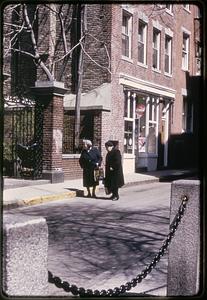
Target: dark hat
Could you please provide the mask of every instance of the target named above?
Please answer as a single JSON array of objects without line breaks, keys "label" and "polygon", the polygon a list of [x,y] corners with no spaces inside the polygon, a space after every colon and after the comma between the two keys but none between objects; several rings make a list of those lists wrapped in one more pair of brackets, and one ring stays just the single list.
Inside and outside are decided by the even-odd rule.
[{"label": "dark hat", "polygon": [[114,146],[114,145],[111,141],[107,141],[105,144],[106,147]]}]

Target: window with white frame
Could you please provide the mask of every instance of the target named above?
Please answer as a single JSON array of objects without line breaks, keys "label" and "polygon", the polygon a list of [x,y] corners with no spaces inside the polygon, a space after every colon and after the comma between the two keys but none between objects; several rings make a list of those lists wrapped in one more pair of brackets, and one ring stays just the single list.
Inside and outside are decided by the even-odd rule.
[{"label": "window with white frame", "polygon": [[195,50],[196,54],[195,52],[196,56],[195,54],[196,60],[196,75],[201,75],[201,55],[202,51],[201,44],[198,40],[195,44]]},{"label": "window with white frame", "polygon": [[147,62],[146,59],[147,39],[147,24],[141,20],[139,20],[138,29],[138,62],[144,64],[145,66]]},{"label": "window with white frame", "polygon": [[129,91],[125,95],[125,101],[124,120],[124,153],[133,154],[134,150],[134,108],[135,102],[134,98]]},{"label": "window with white frame", "polygon": [[166,35],[165,36],[165,73],[170,74],[172,74],[172,38],[170,36]]},{"label": "window with white frame", "polygon": [[159,111],[158,110],[159,106],[157,98],[151,97],[149,103],[148,101],[149,109],[149,120],[148,125],[149,129],[148,136],[148,153],[155,154],[157,154],[157,144],[158,126],[158,115]]},{"label": "window with white frame", "polygon": [[183,99],[182,120],[182,132],[186,132],[189,133],[193,132],[193,106],[192,101],[185,96],[184,95]]},{"label": "window with white frame", "polygon": [[123,10],[122,19],[122,55],[126,57],[131,58],[131,48],[132,30],[132,15],[127,12]]},{"label": "window with white frame", "polygon": [[173,13],[173,5],[171,4],[166,4],[166,10],[171,13]]},{"label": "window with white frame", "polygon": [[153,29],[153,63],[152,61],[153,65],[153,69],[160,70],[160,31],[158,29],[154,28]]},{"label": "window with white frame", "polygon": [[183,32],[183,36],[182,53],[182,69],[184,70],[188,70],[189,68],[189,35],[187,33]]}]

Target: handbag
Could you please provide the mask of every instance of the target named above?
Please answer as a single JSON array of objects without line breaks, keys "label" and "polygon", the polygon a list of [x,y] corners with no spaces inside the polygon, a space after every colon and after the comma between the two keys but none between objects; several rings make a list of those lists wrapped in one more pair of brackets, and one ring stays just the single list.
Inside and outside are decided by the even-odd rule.
[{"label": "handbag", "polygon": [[95,182],[100,181],[104,179],[104,171],[102,167],[98,167],[100,168],[95,168],[94,171],[94,180],[97,181]]}]

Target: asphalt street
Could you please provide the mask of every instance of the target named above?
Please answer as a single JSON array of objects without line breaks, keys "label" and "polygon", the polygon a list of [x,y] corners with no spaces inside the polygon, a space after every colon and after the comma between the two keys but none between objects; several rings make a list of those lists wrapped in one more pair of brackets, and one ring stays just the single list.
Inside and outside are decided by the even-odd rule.
[{"label": "asphalt street", "polygon": [[[103,289],[113,288],[129,281],[137,275],[150,263],[162,244],[169,230],[170,196],[171,184],[155,182],[136,186],[127,187],[120,189],[120,199],[117,201],[110,201],[103,191],[99,191],[97,199],[92,198],[77,197],[24,208],[14,209],[6,213],[12,214],[21,213],[30,215],[41,216],[46,218],[49,230],[48,270],[63,280],[67,281],[71,284],[75,284],[79,287],[98,289]],[[137,295],[141,294],[166,296],[167,272],[167,253],[161,260],[154,270],[139,284],[125,295]],[[49,284],[48,291],[48,295],[53,296],[62,296],[67,294],[62,290],[56,288],[53,284]]]}]

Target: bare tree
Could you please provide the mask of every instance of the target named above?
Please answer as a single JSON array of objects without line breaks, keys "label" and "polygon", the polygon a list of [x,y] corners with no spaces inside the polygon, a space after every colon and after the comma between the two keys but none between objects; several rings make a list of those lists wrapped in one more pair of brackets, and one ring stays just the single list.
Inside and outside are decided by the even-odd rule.
[{"label": "bare tree", "polygon": [[[105,44],[104,47],[108,60],[104,66],[99,63],[86,51],[85,42],[87,36],[94,40],[98,39],[87,32],[87,4],[30,4],[20,3],[18,4],[11,4],[5,7],[4,16],[4,59],[11,58],[13,53],[17,53],[22,56],[29,57],[33,62],[40,78],[44,78],[49,81],[60,80],[62,75],[66,73],[67,65],[71,63],[71,58],[75,51],[77,55],[76,59],[78,68],[76,77],[77,81],[75,93],[76,93],[75,114],[75,149],[78,149],[80,128],[80,105],[82,89],[83,63],[85,57],[98,66],[110,72],[110,55]],[[72,26],[77,23],[78,15],[80,15],[80,33],[72,44],[70,37],[73,33]],[[38,36],[37,32],[41,30],[46,30],[47,27],[48,30],[42,39],[41,32]],[[72,13],[76,10],[76,14]]]}]

